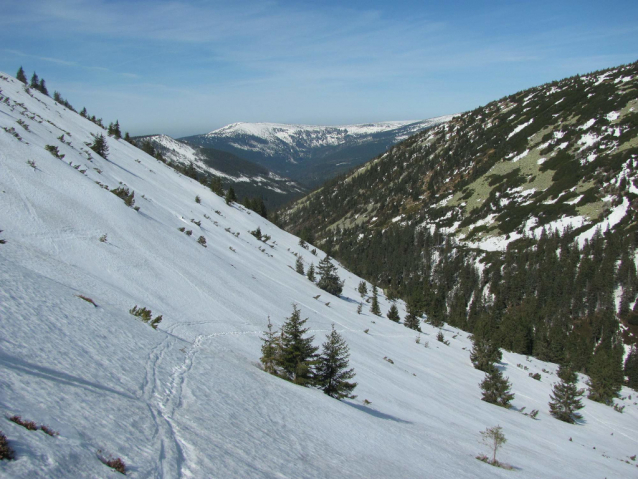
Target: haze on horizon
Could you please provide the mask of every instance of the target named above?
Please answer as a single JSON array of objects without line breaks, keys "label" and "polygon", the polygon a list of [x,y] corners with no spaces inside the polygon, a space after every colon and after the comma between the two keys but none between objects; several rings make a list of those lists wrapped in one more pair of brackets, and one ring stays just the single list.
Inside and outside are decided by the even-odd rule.
[{"label": "haze on horizon", "polygon": [[28,77],[35,71],[46,80],[51,95],[56,89],[78,109],[84,106],[107,123],[116,119],[132,135],[163,133],[176,137],[204,133],[237,121],[333,125],[395,120],[416,120],[469,110],[507,94],[564,77],[638,60],[638,4],[634,1],[545,1],[525,2],[493,1],[473,2],[385,1],[313,2],[302,0],[220,2],[216,1],[26,0],[19,2],[0,0],[0,70],[12,75],[23,65]]}]

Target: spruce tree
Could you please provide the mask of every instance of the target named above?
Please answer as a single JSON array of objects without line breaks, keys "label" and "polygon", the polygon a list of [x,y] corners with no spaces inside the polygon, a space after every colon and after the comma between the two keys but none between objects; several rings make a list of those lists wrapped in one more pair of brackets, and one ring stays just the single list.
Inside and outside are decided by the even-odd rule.
[{"label": "spruce tree", "polygon": [[470,354],[470,358],[472,363],[476,369],[486,372],[489,372],[494,369],[494,364],[502,359],[502,354],[499,348],[495,344],[495,342],[489,339],[482,337],[473,336],[472,339],[473,343],[473,347]]},{"label": "spruce tree", "polygon": [[234,202],[236,202],[237,198],[234,190],[232,186],[230,186],[226,194],[225,199],[227,205],[229,205]]},{"label": "spruce tree", "polygon": [[109,150],[105,137],[101,134],[99,135],[92,135],[94,139],[93,143],[88,145],[94,152],[101,156],[105,159],[107,159]]},{"label": "spruce tree", "polygon": [[268,316],[268,322],[267,331],[264,332],[264,336],[260,338],[263,342],[261,349],[262,355],[260,359],[265,371],[271,374],[277,375],[277,363],[280,346],[279,337],[277,333],[272,330],[273,326]]},{"label": "spruce tree", "polygon": [[225,196],[224,195],[222,183],[220,178],[216,176],[212,176],[210,182],[210,190],[217,195],[221,197]]},{"label": "spruce tree", "polygon": [[312,345],[315,336],[303,337],[310,329],[303,327],[308,318],[302,320],[300,316],[300,311],[294,303],[291,318],[287,318],[281,329],[281,350],[276,364],[282,369],[283,376],[296,384],[303,385],[312,384],[314,379],[313,368],[316,362],[316,352],[318,348]]},{"label": "spruce tree", "polygon": [[376,285],[373,285],[372,298],[371,308],[370,309],[371,313],[377,316],[381,316],[381,312],[380,307],[378,301],[378,290]]},{"label": "spruce tree", "polygon": [[325,394],[337,399],[348,398],[353,400],[356,396],[351,394],[357,385],[357,383],[347,381],[355,377],[354,369],[348,367],[349,349],[344,339],[334,328],[334,323],[331,331],[326,337],[327,341],[322,346],[322,351],[319,357],[316,374],[316,382]]},{"label": "spruce tree", "polygon": [[416,302],[409,298],[406,304],[407,313],[404,319],[403,323],[405,327],[421,332],[420,323],[421,312]]},{"label": "spruce tree", "polygon": [[46,87],[45,80],[42,78],[40,81],[40,82],[37,89],[43,94],[47,96],[50,96]]},{"label": "spruce tree", "polygon": [[37,90],[38,88],[39,90],[39,80],[38,76],[36,72],[34,72],[31,78],[29,87]]},{"label": "spruce tree", "polygon": [[25,84],[27,84],[27,79],[24,71],[22,66],[20,66],[19,70],[18,70],[16,75],[16,79]]},{"label": "spruce tree", "polygon": [[317,284],[320,288],[333,295],[338,296],[340,295],[343,289],[343,283],[338,276],[336,267],[331,263],[329,256],[326,255],[319,263],[318,267],[318,271],[321,276]]},{"label": "spruce tree", "polygon": [[[588,369],[589,379],[586,384],[589,388],[588,398],[594,401],[603,403],[608,405],[612,405],[613,399],[617,397],[622,387],[622,373],[618,374],[618,366],[617,355],[614,350],[599,346],[593,356],[590,367]],[[620,366],[622,369],[622,355],[620,358]]]},{"label": "spruce tree", "polygon": [[507,377],[504,377],[498,368],[494,368],[489,372],[487,373],[483,381],[479,385],[482,391],[482,400],[502,407],[509,408],[514,395],[511,391],[511,385]]},{"label": "spruce tree", "polygon": [[638,349],[635,344],[631,349],[631,350],[625,361],[624,366],[624,374],[627,378],[627,386],[637,391],[638,391]]},{"label": "spruce tree", "polygon": [[361,281],[358,286],[358,291],[362,298],[363,299],[365,298],[365,294],[366,296],[368,291],[367,289],[367,285],[365,281]]},{"label": "spruce tree", "polygon": [[295,268],[296,272],[302,275],[304,275],[305,274],[303,260],[301,256],[297,256],[297,258],[295,264]]},{"label": "spruce tree", "polygon": [[551,401],[549,402],[550,412],[554,417],[562,421],[573,424],[577,420],[583,417],[576,411],[584,407],[580,399],[584,393],[584,389],[577,389],[577,375],[569,366],[561,365],[558,372],[558,375],[561,381],[553,386],[553,392],[550,396]]},{"label": "spruce tree", "polygon": [[311,264],[307,271],[307,276],[308,280],[314,283],[316,279],[315,274],[315,270],[314,263],[311,263]]},{"label": "spruce tree", "polygon": [[122,137],[119,122],[117,119],[113,127],[113,134],[115,138],[119,139]]},{"label": "spruce tree", "polygon": [[400,317],[397,306],[394,304],[392,304],[387,314],[388,319],[398,323],[400,321]]}]

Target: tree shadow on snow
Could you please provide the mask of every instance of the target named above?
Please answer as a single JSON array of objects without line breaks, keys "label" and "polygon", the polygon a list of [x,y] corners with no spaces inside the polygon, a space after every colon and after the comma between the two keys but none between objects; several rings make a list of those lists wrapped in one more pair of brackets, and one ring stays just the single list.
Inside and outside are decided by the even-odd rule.
[{"label": "tree shadow on snow", "polygon": [[354,403],[346,401],[342,401],[343,403],[368,414],[381,419],[394,421],[400,423],[411,424],[412,422],[401,419],[396,417],[359,404]]},{"label": "tree shadow on snow", "polygon": [[108,392],[130,399],[137,399],[131,395],[88,380],[46,367],[27,362],[19,358],[2,353],[0,353],[0,365],[28,375],[63,384],[88,390],[94,392],[97,390]]}]

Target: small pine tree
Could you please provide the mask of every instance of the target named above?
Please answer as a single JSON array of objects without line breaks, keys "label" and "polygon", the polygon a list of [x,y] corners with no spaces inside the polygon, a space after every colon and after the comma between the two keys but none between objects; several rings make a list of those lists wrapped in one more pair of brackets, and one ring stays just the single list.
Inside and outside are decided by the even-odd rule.
[{"label": "small pine tree", "polygon": [[472,363],[476,369],[486,372],[489,372],[494,369],[494,364],[502,359],[502,353],[492,340],[482,337],[473,336],[472,340],[473,342],[473,347],[470,354],[470,358]]},{"label": "small pine tree", "polygon": [[321,277],[317,284],[320,288],[333,295],[338,296],[340,295],[343,289],[343,283],[338,276],[336,267],[331,263],[330,258],[326,255],[323,260],[321,260],[318,266],[318,271]]},{"label": "small pine tree", "polygon": [[36,72],[34,72],[31,78],[29,87],[37,90],[38,88],[39,90],[39,80],[38,76]]},{"label": "small pine tree", "polygon": [[262,355],[260,359],[265,371],[271,374],[278,375],[277,366],[277,362],[281,345],[279,336],[274,330],[269,316],[268,321],[267,329],[264,333],[264,336],[260,338],[263,343],[261,349]]},{"label": "small pine tree", "polygon": [[212,192],[221,197],[225,196],[224,195],[222,183],[220,178],[216,176],[211,177],[211,178],[209,187]]},{"label": "small pine tree", "polygon": [[324,393],[334,398],[339,399],[346,398],[353,399],[357,396],[351,394],[357,385],[357,383],[347,381],[356,376],[352,368],[348,369],[349,349],[344,339],[334,328],[333,323],[331,332],[326,337],[327,341],[322,346],[322,351],[319,357],[316,374],[317,383]]},{"label": "small pine tree", "polygon": [[366,281],[361,281],[358,286],[358,291],[362,298],[363,299],[364,299],[368,292],[367,285],[365,282]]},{"label": "small pine tree", "polygon": [[47,96],[50,96],[46,87],[45,81],[44,79],[40,79],[40,82],[37,88],[41,93]]},{"label": "small pine tree", "polygon": [[357,310],[357,314],[361,314],[362,312],[363,307],[363,303],[361,301],[358,305]]},{"label": "small pine tree", "polygon": [[630,353],[625,360],[624,367],[624,374],[627,378],[627,386],[637,391],[638,391],[638,349],[635,344],[631,349]]},{"label": "small pine tree", "polygon": [[315,274],[315,270],[314,263],[311,263],[311,264],[307,271],[307,276],[308,280],[314,283],[316,280]]},{"label": "small pine tree", "polygon": [[230,186],[226,194],[225,199],[227,205],[229,205],[232,203],[237,201],[237,198],[234,190],[232,186]]},{"label": "small pine tree", "polygon": [[102,134],[98,135],[92,135],[94,139],[93,143],[88,145],[94,152],[106,159],[108,158],[109,149],[105,138]]},{"label": "small pine tree", "polygon": [[404,326],[417,331],[421,332],[420,325],[420,319],[422,312],[418,302],[415,298],[411,297],[406,303],[407,313],[404,319]]},{"label": "small pine tree", "polygon": [[553,386],[553,392],[550,396],[551,401],[549,403],[550,411],[551,415],[560,420],[572,424],[583,416],[576,412],[584,407],[580,399],[584,393],[584,389],[577,389],[577,375],[569,366],[561,365],[558,372],[558,375],[561,381]]},{"label": "small pine tree", "polygon": [[510,392],[511,387],[508,378],[503,376],[501,372],[498,368],[494,368],[489,372],[487,373],[483,381],[479,385],[482,391],[482,400],[502,407],[509,408],[510,404],[514,397],[514,394]]},{"label": "small pine tree", "polygon": [[80,113],[81,116],[85,118],[88,118],[88,113],[86,107],[83,107],[83,108]]},{"label": "small pine tree", "polygon": [[24,71],[22,66],[20,66],[19,70],[18,70],[16,75],[16,79],[25,84],[27,84],[27,79]]},{"label": "small pine tree", "polygon": [[296,305],[297,304],[293,304],[293,312],[290,318],[286,318],[281,331],[281,350],[277,362],[277,366],[281,368],[283,376],[296,384],[305,385],[312,384],[314,380],[313,368],[316,362],[316,352],[318,348],[312,345],[315,336],[303,337],[310,329],[303,327],[308,318],[302,320],[300,316],[300,312]]},{"label": "small pine tree", "polygon": [[371,313],[377,316],[381,316],[381,312],[380,307],[378,301],[378,290],[376,285],[373,285],[372,298],[371,308],[370,309]]},{"label": "small pine tree", "polygon": [[392,304],[387,314],[388,319],[397,323],[400,321],[400,317],[398,309],[396,305]]},{"label": "small pine tree", "polygon": [[303,260],[301,256],[297,256],[297,258],[295,264],[295,268],[296,272],[302,275],[304,275],[305,274]]},{"label": "small pine tree", "polygon": [[117,119],[115,123],[113,126],[113,136],[118,139],[122,138],[119,122]]}]

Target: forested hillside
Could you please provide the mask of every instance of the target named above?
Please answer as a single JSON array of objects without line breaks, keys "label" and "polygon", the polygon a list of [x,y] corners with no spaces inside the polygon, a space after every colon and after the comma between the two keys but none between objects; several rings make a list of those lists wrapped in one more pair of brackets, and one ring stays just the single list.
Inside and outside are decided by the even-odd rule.
[{"label": "forested hillside", "polygon": [[425,314],[431,323],[445,322],[493,341],[505,349],[557,362],[570,362],[581,371],[604,376],[617,385],[623,382],[624,342],[633,343],[631,332],[638,326],[635,254],[638,196],[638,63],[566,79],[511,95],[454,118],[450,122],[414,136],[364,166],[330,182],[283,212],[280,220],[285,227],[331,252],[352,270],[387,290],[392,295],[404,297],[415,315]]}]

